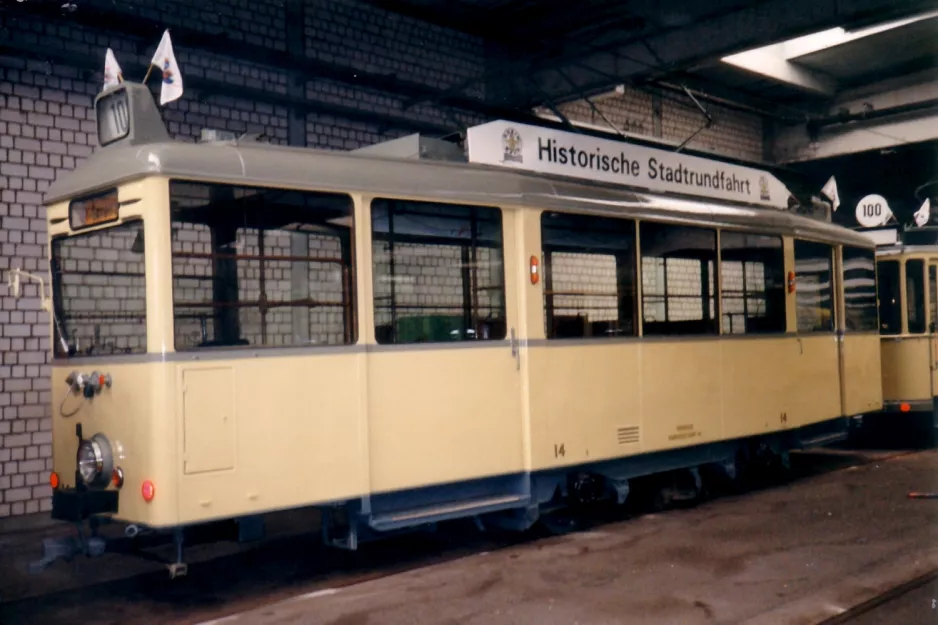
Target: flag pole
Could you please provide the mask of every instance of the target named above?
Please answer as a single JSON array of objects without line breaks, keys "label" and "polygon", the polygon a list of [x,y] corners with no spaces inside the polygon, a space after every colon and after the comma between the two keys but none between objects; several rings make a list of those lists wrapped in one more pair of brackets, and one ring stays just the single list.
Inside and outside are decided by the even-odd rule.
[{"label": "flag pole", "polygon": [[148,70],[142,82],[142,84],[146,84],[147,81],[152,70],[153,65],[151,63],[148,67]]}]

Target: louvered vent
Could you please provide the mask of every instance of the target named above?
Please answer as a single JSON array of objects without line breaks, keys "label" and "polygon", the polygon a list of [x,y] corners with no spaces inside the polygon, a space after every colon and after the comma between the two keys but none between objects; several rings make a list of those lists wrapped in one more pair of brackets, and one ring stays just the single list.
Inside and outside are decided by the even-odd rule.
[{"label": "louvered vent", "polygon": [[634,444],[639,442],[640,434],[639,426],[630,426],[626,427],[620,427],[617,431],[617,437],[619,445],[630,444]]}]

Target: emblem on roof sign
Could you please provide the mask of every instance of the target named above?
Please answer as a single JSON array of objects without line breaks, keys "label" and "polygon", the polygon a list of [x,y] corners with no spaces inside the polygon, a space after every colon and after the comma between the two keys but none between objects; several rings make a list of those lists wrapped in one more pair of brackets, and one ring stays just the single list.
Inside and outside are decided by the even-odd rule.
[{"label": "emblem on roof sign", "polygon": [[509,127],[502,133],[503,157],[503,162],[516,162],[523,163],[522,148],[522,139],[520,133],[513,128]]},{"label": "emblem on roof sign", "polygon": [[771,199],[768,181],[764,175],[759,177],[760,199],[764,201],[768,201]]}]

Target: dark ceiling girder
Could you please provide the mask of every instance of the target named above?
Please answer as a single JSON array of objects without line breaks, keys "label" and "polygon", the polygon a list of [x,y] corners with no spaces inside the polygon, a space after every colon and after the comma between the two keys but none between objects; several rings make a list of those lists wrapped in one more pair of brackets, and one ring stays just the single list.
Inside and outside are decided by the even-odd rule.
[{"label": "dark ceiling girder", "polygon": [[[490,27],[486,34],[489,44],[499,50],[497,59],[488,59],[494,62],[496,69],[487,69],[480,75],[460,82],[444,90],[434,98],[417,96],[405,104],[405,108],[422,103],[440,102],[442,98],[457,96],[473,85],[508,79],[518,76],[530,77],[531,73],[540,69],[556,67],[559,63],[558,59],[578,58],[590,52],[611,54],[610,50],[616,46],[594,44],[589,41],[576,41],[568,37],[563,37],[561,43],[553,43],[539,35],[533,36],[516,33],[494,37]],[[632,24],[636,18],[631,14],[619,9],[620,19],[623,23]],[[641,41],[641,36],[633,35],[619,42],[632,41]],[[564,53],[561,48],[578,50],[579,54],[571,56],[570,52]],[[533,53],[531,50],[532,45],[539,46]],[[568,0],[558,0],[564,6]],[[539,9],[544,10],[547,5],[539,5]],[[616,79],[614,85],[622,81]],[[364,0],[373,3],[376,0]]]},{"label": "dark ceiling girder", "polygon": [[[796,8],[791,0],[763,0],[744,9],[722,13],[717,16],[699,20],[689,25],[670,29],[618,48],[615,57],[592,56],[587,62],[595,69],[620,76],[620,82],[657,79],[707,60],[826,28],[875,18],[890,19],[906,16],[934,8],[934,0],[907,0],[899,4],[892,0],[811,0]],[[568,75],[576,82],[576,90],[547,68],[533,76],[543,91],[557,101],[575,98],[581,93],[590,94],[609,89],[609,80],[596,80],[572,69]],[[650,68],[629,59],[641,59],[649,47],[660,57],[665,66]],[[528,93],[527,99],[512,102],[512,106],[531,106],[539,104],[535,93]],[[571,67],[574,57],[558,60],[557,65]],[[511,91],[525,93],[519,81]]]},{"label": "dark ceiling girder", "polygon": [[468,8],[458,2],[446,2],[446,10],[435,10],[416,6],[409,2],[398,0],[364,0],[367,4],[383,10],[430,24],[480,37],[485,36],[486,24],[475,19],[479,11]]},{"label": "dark ceiling girder", "polygon": [[[457,95],[474,84],[496,84],[500,82],[510,82],[521,76],[522,81],[533,84],[537,72],[551,72],[556,68],[571,64],[590,67],[588,71],[608,78],[600,81],[605,87],[601,89],[590,89],[586,95],[594,95],[614,85],[625,81],[615,64],[619,59],[637,64],[643,70],[658,68],[661,60],[647,42],[651,34],[663,35],[683,27],[672,28],[656,26],[647,21],[651,27],[640,33],[634,33],[613,43],[595,44],[590,41],[565,42],[566,51],[558,54],[556,47],[550,46],[532,49],[531,44],[544,43],[540,40],[511,37],[493,42],[502,49],[493,69],[488,69],[476,78],[466,80],[444,91],[445,95]],[[710,18],[716,18],[731,14],[744,6],[765,0],[710,0],[710,6],[716,3],[716,7],[706,15]],[[645,6],[629,4],[628,10],[622,8],[622,3],[616,3],[617,10],[626,21],[645,14],[656,6],[657,0],[640,0]],[[613,67],[602,70],[583,60],[591,55],[604,55],[613,61]],[[530,108],[545,104],[542,100],[529,95],[526,100],[507,102],[511,107]],[[551,93],[542,89],[534,89],[542,95],[546,94],[560,102],[573,98],[575,94],[570,92]],[[630,56],[622,52],[622,47],[630,43],[637,44],[642,47]],[[440,101],[436,99],[416,97],[407,106],[422,102]],[[635,9],[641,10],[641,14],[636,14]],[[569,13],[561,12],[565,17]]]},{"label": "dark ceiling girder", "polygon": [[[605,54],[630,58],[621,52],[626,44],[636,43],[643,46],[644,50],[631,58],[643,57],[657,59],[646,43],[651,36],[661,36],[676,30],[681,30],[683,26],[669,27],[655,25],[648,21],[651,26],[644,32],[638,33],[603,44],[595,44],[589,41],[568,46],[570,50],[561,56],[556,56],[542,50],[525,50],[523,42],[513,42],[522,46],[508,46],[508,51],[517,55],[517,60],[500,70],[501,75],[510,76],[517,72],[519,67],[523,67],[528,71],[550,70],[565,63],[574,63],[595,54]],[[740,10],[740,0],[723,0],[730,3],[729,7],[719,7],[705,16],[706,19],[712,19],[731,14]],[[630,10],[625,9],[619,4],[619,11],[626,20],[643,15],[644,11],[638,15],[631,9],[632,5],[628,5]],[[651,5],[645,9],[653,8],[657,0],[641,0]],[[765,0],[744,0],[750,4]],[[651,62],[642,62],[646,66],[656,66]]]},{"label": "dark ceiling girder", "polygon": [[912,113],[929,112],[938,110],[938,99],[930,99],[896,106],[888,108],[852,113],[837,114],[808,121],[809,134],[825,127],[842,125],[857,122],[870,121],[878,119],[898,117]]},{"label": "dark ceiling girder", "polygon": [[855,78],[846,80],[842,79],[839,82],[841,90],[846,90],[859,87],[865,85],[882,81],[899,76],[914,74],[938,68],[938,58],[930,55],[924,55],[907,62],[892,66],[885,70],[873,72],[865,73]]}]

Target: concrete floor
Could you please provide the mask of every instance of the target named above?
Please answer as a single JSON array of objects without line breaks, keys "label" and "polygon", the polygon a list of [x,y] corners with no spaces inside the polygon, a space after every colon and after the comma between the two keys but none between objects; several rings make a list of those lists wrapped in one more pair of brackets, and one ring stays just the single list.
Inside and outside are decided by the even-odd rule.
[{"label": "concrete floor", "polygon": [[[301,623],[339,625],[449,623],[524,624],[739,623],[746,625],[814,624],[938,567],[938,500],[909,500],[908,491],[938,490],[938,451],[926,451],[895,457],[873,452],[840,457],[835,453],[798,455],[793,463],[801,476],[792,483],[736,497],[719,498],[694,508],[607,522],[564,536],[508,541],[457,530],[369,544],[353,555],[317,547],[315,533],[296,535],[314,521],[304,512],[269,527],[281,537],[253,546],[206,545],[192,550],[190,577],[169,583],[160,567],[118,554],[54,566],[44,577],[32,578],[24,575],[25,555],[35,556],[37,545],[14,535],[0,536],[0,624],[73,623],[93,613],[95,623],[194,623],[223,619],[226,625]],[[914,625],[936,621],[911,619],[922,606],[911,599],[891,604],[905,616],[886,622]],[[888,604],[871,616],[889,614]],[[862,457],[873,462],[854,466]]]},{"label": "concrete floor", "polygon": [[[696,508],[646,516],[587,531],[487,553],[339,589],[324,589],[227,618],[226,625],[299,623],[340,625],[409,624],[669,624],[741,623],[746,624],[817,623],[938,566],[937,526],[938,500],[909,500],[909,490],[938,490],[936,453],[924,452],[842,470],[736,498],[716,500]],[[931,604],[904,606],[906,617],[890,623],[912,623],[910,613],[933,619]]]}]

